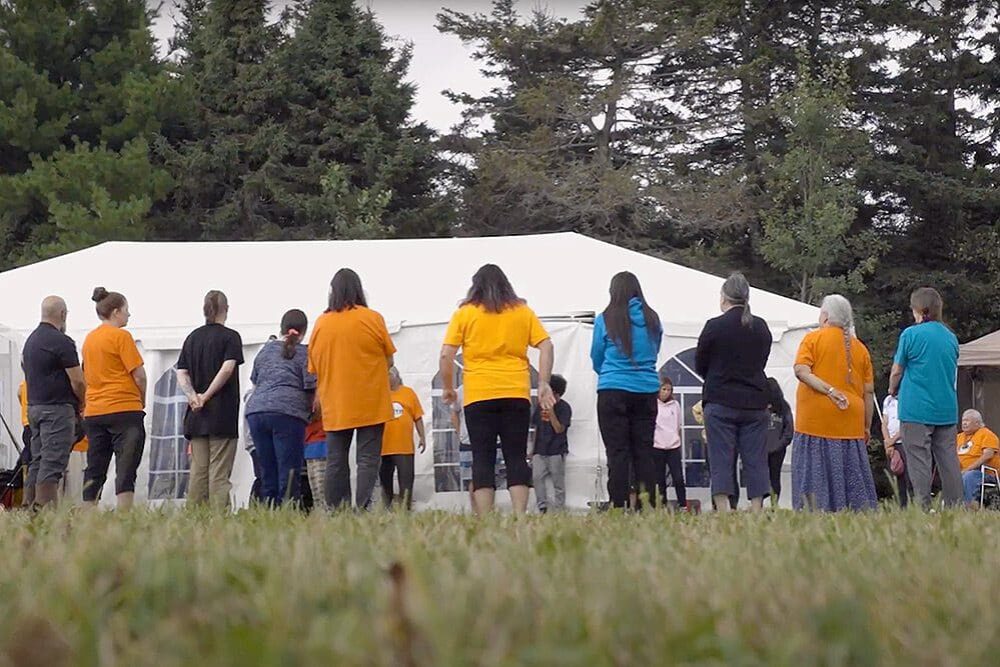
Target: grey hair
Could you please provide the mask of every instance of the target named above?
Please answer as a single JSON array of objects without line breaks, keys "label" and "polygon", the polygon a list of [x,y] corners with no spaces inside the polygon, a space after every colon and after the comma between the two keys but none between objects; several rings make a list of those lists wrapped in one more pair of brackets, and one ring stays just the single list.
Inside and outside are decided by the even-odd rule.
[{"label": "grey hair", "polygon": [[975,409],[967,409],[963,414],[963,418],[967,417],[971,417],[975,419],[980,424],[984,424],[984,420],[983,416],[981,412]]},{"label": "grey hair", "polygon": [[828,324],[840,328],[843,332],[844,343],[848,370],[847,378],[848,384],[852,384],[853,378],[852,349],[852,341],[855,336],[855,329],[853,309],[848,299],[841,295],[833,294],[826,296],[821,303],[821,311],[826,313]]},{"label": "grey hair", "polygon": [[398,370],[395,366],[390,367],[388,372],[390,381],[390,383],[394,383],[402,385],[402,379]]},{"label": "grey hair", "polygon": [[751,326],[753,319],[749,304],[750,290],[750,284],[742,273],[737,272],[730,275],[723,284],[721,292],[726,302],[735,307],[743,307],[743,312],[741,318],[741,323],[747,327]]}]

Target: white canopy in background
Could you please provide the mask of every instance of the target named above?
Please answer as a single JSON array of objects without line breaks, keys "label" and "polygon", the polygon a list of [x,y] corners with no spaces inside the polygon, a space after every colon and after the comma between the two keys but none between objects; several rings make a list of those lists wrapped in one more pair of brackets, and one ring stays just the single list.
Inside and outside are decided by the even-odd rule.
[{"label": "white canopy in background", "polygon": [[1000,367],[1000,331],[997,331],[960,346],[959,366],[991,366]]},{"label": "white canopy in background", "polygon": [[[164,437],[151,422],[155,408],[154,392],[174,392],[166,381],[185,335],[203,322],[201,310],[204,293],[211,288],[225,291],[232,306],[228,325],[242,333],[248,360],[241,377],[245,388],[256,349],[273,333],[284,310],[301,307],[313,319],[325,308],[330,278],[342,266],[353,268],[361,277],[371,306],[383,314],[401,350],[396,363],[420,397],[431,420],[432,384],[443,327],[467,289],[473,272],[485,262],[503,267],[517,291],[557,334],[557,371],[566,374],[570,384],[567,396],[575,410],[570,468],[592,477],[601,450],[593,407],[593,374],[589,368],[589,314],[605,307],[611,275],[629,269],[642,281],[647,298],[664,320],[665,338],[661,363],[693,347],[704,322],[719,313],[719,290],[724,279],[573,233],[509,237],[349,241],[174,243],[109,243],[0,274],[0,407],[6,415],[16,415],[15,386],[20,379],[19,352],[22,341],[37,324],[40,300],[51,293],[65,297],[69,310],[68,332],[79,344],[97,322],[90,297],[96,285],[124,293],[129,300],[132,319],[129,327],[145,356],[150,380],[151,438]],[[775,339],[769,371],[781,380],[791,401],[794,397],[791,363],[804,330],[816,324],[818,311],[812,306],[756,289],[751,294],[752,311],[768,321]],[[418,458],[418,502],[435,503],[433,473],[439,465],[429,447],[426,455]],[[248,469],[237,462],[236,495],[245,498]],[[579,479],[575,488],[593,490],[593,480]],[[9,447],[5,447],[0,462],[10,463]],[[147,483],[141,469],[139,487]]]},{"label": "white canopy in background", "polygon": [[995,430],[1000,429],[1000,331],[997,331],[960,346],[958,390],[959,389],[959,404],[964,408],[972,407],[979,410],[983,415],[987,425]]}]

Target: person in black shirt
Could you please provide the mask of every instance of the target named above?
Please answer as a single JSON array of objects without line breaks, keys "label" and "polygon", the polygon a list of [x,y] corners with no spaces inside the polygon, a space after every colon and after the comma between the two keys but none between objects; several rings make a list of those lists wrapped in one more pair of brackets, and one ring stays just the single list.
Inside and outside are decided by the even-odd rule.
[{"label": "person in black shirt", "polygon": [[[565,506],[565,461],[568,450],[568,442],[567,433],[571,423],[572,411],[570,404],[562,399],[566,389],[567,382],[561,375],[552,375],[550,383],[556,402],[551,411],[537,407],[532,417],[532,422],[535,429],[534,433],[532,465],[533,481],[539,511],[545,513],[549,510],[562,510]],[[547,484],[550,479],[553,489],[553,496],[550,501]]]},{"label": "person in black shirt", "polygon": [[765,321],[751,314],[749,302],[750,286],[743,274],[735,273],[723,283],[720,306],[724,314],[708,321],[699,337],[696,353],[696,372],[704,379],[703,400],[713,498],[717,511],[729,511],[729,496],[738,495],[733,473],[737,453],[742,460],[747,491],[753,510],[761,509],[770,489],[766,442],[770,396],[765,370],[773,338]]},{"label": "person in black shirt", "polygon": [[28,338],[22,351],[27,392],[28,414],[31,435],[31,461],[29,465],[26,493],[32,495],[25,504],[32,502],[37,506],[43,506],[57,501],[60,482],[66,469],[75,439],[78,415],[86,393],[86,386],[75,343],[65,332],[67,309],[65,300],[51,295],[43,301],[41,323]]},{"label": "person in black shirt", "polygon": [[191,456],[188,503],[195,504],[208,502],[216,507],[226,508],[230,505],[231,477],[239,434],[240,387],[237,368],[244,362],[242,340],[237,332],[224,326],[229,310],[227,298],[222,292],[213,290],[206,295],[204,305],[205,325],[192,332],[185,341],[177,364],[178,383],[188,400],[189,406],[184,422],[184,434],[191,444]]}]

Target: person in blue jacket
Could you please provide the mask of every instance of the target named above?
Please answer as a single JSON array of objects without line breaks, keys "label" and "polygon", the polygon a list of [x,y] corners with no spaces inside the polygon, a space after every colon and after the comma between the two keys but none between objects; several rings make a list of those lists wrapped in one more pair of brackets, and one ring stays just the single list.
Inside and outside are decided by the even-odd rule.
[{"label": "person in blue jacket", "polygon": [[634,469],[640,497],[645,493],[652,497],[655,489],[655,472],[652,454],[659,386],[656,364],[663,333],[659,316],[646,302],[638,279],[631,272],[621,272],[613,277],[610,286],[610,301],[606,309],[595,319],[591,355],[594,369],[598,376],[598,421],[608,460],[608,491],[613,507],[624,508],[628,502],[630,464]]}]

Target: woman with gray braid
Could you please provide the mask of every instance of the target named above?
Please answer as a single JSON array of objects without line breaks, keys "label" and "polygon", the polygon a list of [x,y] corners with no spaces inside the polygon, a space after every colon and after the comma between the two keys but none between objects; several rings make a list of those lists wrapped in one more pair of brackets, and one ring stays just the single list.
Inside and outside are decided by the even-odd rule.
[{"label": "woman with gray braid", "polygon": [[867,451],[874,406],[874,386],[873,369],[868,349],[855,337],[852,307],[845,297],[831,294],[822,301],[820,316],[820,328],[803,338],[795,362],[795,373],[800,382],[797,395],[796,423],[792,454],[792,499],[794,508],[830,511],[873,509],[878,503]]}]

